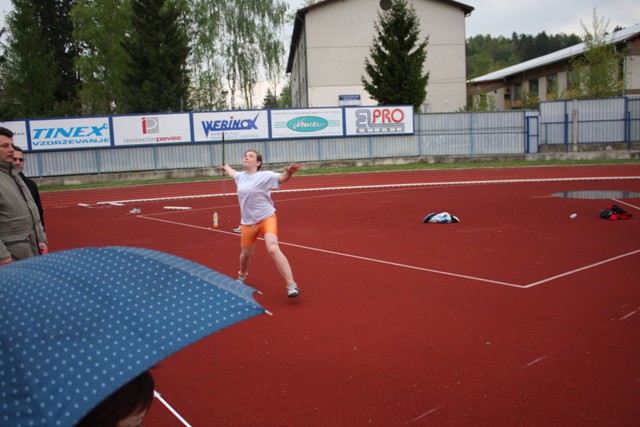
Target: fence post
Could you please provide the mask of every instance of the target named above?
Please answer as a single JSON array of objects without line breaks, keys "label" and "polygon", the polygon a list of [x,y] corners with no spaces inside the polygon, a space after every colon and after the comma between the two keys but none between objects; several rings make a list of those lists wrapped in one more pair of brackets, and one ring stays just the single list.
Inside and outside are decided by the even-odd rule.
[{"label": "fence post", "polygon": [[577,108],[573,108],[571,112],[572,119],[571,124],[571,137],[572,151],[577,153],[578,149],[578,131],[579,127],[578,120],[579,112]]}]

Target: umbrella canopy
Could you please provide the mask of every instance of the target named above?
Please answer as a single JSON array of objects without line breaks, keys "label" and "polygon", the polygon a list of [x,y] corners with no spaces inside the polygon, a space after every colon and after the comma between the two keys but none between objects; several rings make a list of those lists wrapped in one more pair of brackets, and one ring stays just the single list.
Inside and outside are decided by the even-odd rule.
[{"label": "umbrella canopy", "polygon": [[235,323],[265,312],[253,298],[255,290],[217,272],[187,260],[161,252],[129,247],[107,247],[69,250],[28,259],[0,267],[0,426],[72,426],[101,401],[130,380],[173,353],[206,336]]}]

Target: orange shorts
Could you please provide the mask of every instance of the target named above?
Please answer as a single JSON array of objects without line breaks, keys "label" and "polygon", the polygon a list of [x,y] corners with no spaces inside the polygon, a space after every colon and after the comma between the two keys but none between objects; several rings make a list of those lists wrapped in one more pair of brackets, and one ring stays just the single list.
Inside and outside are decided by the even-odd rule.
[{"label": "orange shorts", "polygon": [[249,247],[254,246],[260,233],[262,233],[263,236],[268,233],[272,233],[278,236],[277,218],[275,214],[253,225],[241,225],[241,247]]}]

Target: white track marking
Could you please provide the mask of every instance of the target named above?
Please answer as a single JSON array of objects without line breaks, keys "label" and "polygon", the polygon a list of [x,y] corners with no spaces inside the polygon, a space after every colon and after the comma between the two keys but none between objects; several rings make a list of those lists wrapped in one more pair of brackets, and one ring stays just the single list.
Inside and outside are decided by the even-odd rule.
[{"label": "white track marking", "polygon": [[547,356],[541,356],[531,362],[522,368],[524,369],[529,367],[547,358]]},{"label": "white track marking", "polygon": [[439,407],[434,407],[436,408],[431,409],[423,414],[417,417],[410,421],[410,422],[414,422],[423,418],[433,413],[439,409]]},{"label": "white track marking", "polygon": [[521,287],[526,289],[534,287],[547,282],[571,275],[575,274],[582,271],[597,267],[598,266],[640,253],[640,250],[636,250],[631,252],[630,252],[607,259],[576,269],[557,275],[526,285]]},{"label": "white track marking", "polygon": [[[307,250],[341,256],[371,262],[455,277],[476,281],[523,289],[527,289],[564,277],[578,273],[620,259],[640,253],[640,249],[614,257],[525,285],[521,285],[489,279],[403,264],[366,257],[295,244],[280,241],[280,244]],[[627,176],[625,177],[599,177],[528,179],[504,180],[463,181],[453,182],[416,183],[357,186],[330,187],[284,190],[277,190],[272,193],[289,193],[311,191],[325,191],[363,189],[390,189],[395,188],[482,184],[519,183],[581,181],[606,180],[640,179],[638,176]],[[207,194],[203,195],[181,196],[162,198],[138,199],[114,201],[117,203],[149,202],[165,200],[175,200],[193,198],[220,197],[224,194]],[[236,236],[236,233],[204,227],[150,217],[146,215],[139,215],[140,218],[163,222],[204,230],[217,232]],[[616,202],[638,209],[640,208],[612,198]],[[107,202],[99,202],[96,204],[113,204],[114,200]],[[232,196],[238,193],[227,193]]]},{"label": "white track marking", "polygon": [[154,396],[174,414],[185,426],[190,427],[192,426],[170,405],[166,401],[158,392],[154,390]]},{"label": "white track marking", "polygon": [[[382,260],[350,254],[333,251],[301,245],[280,241],[279,242],[280,245],[289,246],[307,250],[356,259],[371,262],[427,272],[477,281],[511,287],[522,288],[522,286],[515,284],[482,278],[448,272],[403,264]],[[155,218],[139,214],[138,218],[152,220],[204,230],[217,232],[237,236],[237,233],[220,230],[216,230],[206,227],[192,225],[163,219]]]},{"label": "white track marking", "polygon": [[640,207],[636,206],[626,202],[622,201],[618,199],[612,198],[613,201],[619,204],[625,205],[625,206],[633,208],[637,210],[640,210]]},{"label": "white track marking", "polygon": [[618,319],[621,320],[627,320],[625,319],[629,318],[639,312],[637,311],[639,310],[633,310],[633,311]]},{"label": "white track marking", "polygon": [[450,276],[483,282],[495,284],[512,287],[522,288],[522,286],[510,283],[477,277],[448,272],[444,271],[420,267],[387,261],[366,257],[344,253],[305,246],[291,243],[279,242],[280,244],[293,247],[319,252],[351,258],[388,265],[410,269],[428,272],[443,275]]},{"label": "white track marking", "polygon": [[[286,193],[310,191],[334,191],[358,189],[386,188],[434,186],[458,185],[481,184],[525,183],[546,182],[560,182],[583,181],[608,180],[625,180],[640,179],[640,176],[626,176],[624,177],[594,177],[572,178],[550,178],[528,179],[487,180],[473,181],[435,182],[411,183],[389,184],[346,186],[296,189],[284,190],[275,190],[271,193]],[[237,195],[237,193],[215,193],[209,194],[152,198],[121,200],[96,202],[98,204],[127,203],[136,203],[160,201],[177,200],[218,197],[224,197],[227,195]]]}]

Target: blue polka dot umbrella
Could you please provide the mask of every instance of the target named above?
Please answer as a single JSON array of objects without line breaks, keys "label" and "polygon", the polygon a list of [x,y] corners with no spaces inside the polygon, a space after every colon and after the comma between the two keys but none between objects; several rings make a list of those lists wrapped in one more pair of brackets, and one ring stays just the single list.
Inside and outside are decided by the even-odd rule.
[{"label": "blue polka dot umbrella", "polygon": [[255,290],[212,270],[187,260],[161,252],[129,247],[107,247],[103,248],[85,248],[54,253],[17,262],[0,267],[0,426],[72,426],[101,401],[130,380],[173,353],[202,338],[235,323],[266,312],[252,297]]}]

